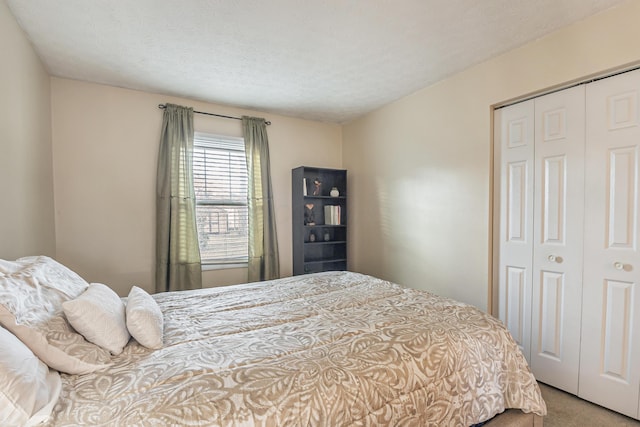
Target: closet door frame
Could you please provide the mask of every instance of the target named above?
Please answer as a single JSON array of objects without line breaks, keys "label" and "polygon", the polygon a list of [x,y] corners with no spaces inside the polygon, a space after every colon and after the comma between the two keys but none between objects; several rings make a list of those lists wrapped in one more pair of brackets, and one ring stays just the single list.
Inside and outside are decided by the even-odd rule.
[{"label": "closet door frame", "polygon": [[[621,251],[617,251],[615,259],[596,262],[587,254],[583,254],[583,282],[581,327],[578,396],[612,409],[640,420],[640,366],[637,362],[640,358],[640,283],[640,257],[627,261]],[[498,124],[502,119],[504,107],[494,109],[492,156],[493,161],[492,190],[493,199],[492,262],[492,283],[490,291],[492,313],[507,323],[505,316],[505,301],[501,284],[504,280],[505,261],[501,249],[505,237],[501,218],[504,214],[501,205],[503,194],[502,140],[504,136]],[[610,326],[621,319],[629,323],[625,330],[626,338],[617,340],[626,346],[616,354],[624,356],[618,365],[629,371],[629,375],[608,375],[606,356],[611,361],[617,352],[605,349],[606,340],[612,341],[616,337],[606,338],[608,326],[610,332],[617,329]],[[640,147],[630,157],[635,159],[634,173],[636,177],[634,193],[635,201],[635,250],[640,252]],[[589,148],[585,146],[585,210],[599,210],[587,196],[590,191],[588,180],[593,179],[592,172],[603,165],[589,159]],[[589,293],[593,294],[593,290],[586,290],[595,265],[611,270],[597,279],[596,290],[600,298],[595,304],[584,300],[590,298]],[[635,85],[634,90],[639,90],[637,97],[628,104],[633,111],[622,115],[637,121],[629,126],[640,130],[640,82]],[[585,88],[602,80],[628,76],[635,74],[640,75],[640,66],[582,82]],[[589,233],[604,234],[596,231],[590,221],[585,217],[584,230],[584,247],[594,244],[587,237]],[[624,104],[624,95],[630,91],[622,89],[611,95],[614,103],[617,99]],[[614,385],[614,390],[597,383],[604,377]],[[606,300],[622,302],[617,308],[607,306]],[[615,391],[616,383],[629,388],[625,391]],[[617,125],[623,129],[625,120],[620,120]],[[588,146],[588,131],[585,129],[585,141]],[[610,175],[605,186],[610,186]],[[587,343],[598,343],[590,348]],[[591,367],[591,372],[586,372],[585,368]],[[616,286],[607,287],[607,282]],[[530,353],[525,352],[530,362]],[[608,310],[608,320],[604,310]],[[587,94],[585,105],[589,102]],[[595,245],[604,246],[600,242]]]}]

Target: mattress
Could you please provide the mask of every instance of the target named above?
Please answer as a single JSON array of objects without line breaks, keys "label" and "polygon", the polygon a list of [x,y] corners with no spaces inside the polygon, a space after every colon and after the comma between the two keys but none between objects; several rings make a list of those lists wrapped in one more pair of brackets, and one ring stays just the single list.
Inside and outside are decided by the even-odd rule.
[{"label": "mattress", "polygon": [[195,426],[364,426],[397,425],[468,426],[486,421],[510,407],[542,416],[547,412],[535,379],[517,345],[499,320],[469,305],[365,275],[348,272],[327,272],[233,286],[153,295],[164,315],[164,347],[152,351],[131,340],[120,355],[114,356],[109,367],[83,376],[62,374],[62,391],[47,426],[97,425],[144,426],[172,425]]}]

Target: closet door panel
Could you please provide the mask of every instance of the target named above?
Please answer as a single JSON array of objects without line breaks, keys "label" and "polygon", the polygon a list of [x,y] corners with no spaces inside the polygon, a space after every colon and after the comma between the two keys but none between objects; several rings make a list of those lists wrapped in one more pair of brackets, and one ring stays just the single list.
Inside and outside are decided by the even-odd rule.
[{"label": "closet door panel", "polygon": [[637,146],[609,149],[608,168],[609,172],[608,201],[607,211],[608,219],[608,224],[606,224],[607,244],[609,248],[632,249],[635,245],[635,227],[636,207],[634,198],[637,191],[636,187],[635,176],[637,169]]},{"label": "closet door panel", "polygon": [[528,101],[500,109],[495,112],[496,161],[501,167],[498,175],[500,196],[499,220],[498,303],[498,316],[506,325],[527,359],[530,360],[532,256],[533,223],[532,218],[534,134],[534,101]]},{"label": "closet door panel", "polygon": [[638,106],[640,95],[640,71],[634,71],[589,84],[587,88],[587,147],[586,164],[585,235],[583,305],[583,320],[579,396],[632,417],[639,417],[640,383],[640,271],[638,192],[639,179],[640,121]]},{"label": "closet door panel", "polygon": [[563,299],[563,291],[565,287],[564,278],[564,274],[555,272],[541,271],[542,278],[540,286],[540,305],[541,309],[540,318],[540,331],[538,335],[538,352],[550,358],[560,361],[562,357],[562,320],[564,300]]},{"label": "closet door panel", "polygon": [[584,111],[585,94],[584,86],[572,88],[535,99],[535,163],[533,272],[531,367],[538,380],[575,394],[578,389],[579,351],[580,347],[583,231],[584,163],[585,120]]}]

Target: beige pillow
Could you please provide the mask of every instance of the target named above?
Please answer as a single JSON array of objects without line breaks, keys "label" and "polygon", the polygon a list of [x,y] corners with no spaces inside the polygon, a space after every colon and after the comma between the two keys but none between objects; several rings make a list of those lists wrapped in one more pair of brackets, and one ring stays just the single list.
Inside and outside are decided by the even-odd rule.
[{"label": "beige pillow", "polygon": [[51,370],[41,361],[17,338],[4,328],[0,327],[0,388],[0,426],[18,426],[35,425],[48,419],[59,396],[61,388],[61,380],[59,374],[55,371]]},{"label": "beige pillow", "polygon": [[87,340],[109,351],[113,354],[120,354],[130,338],[125,321],[125,307],[120,297],[106,285],[98,283],[92,283],[86,291],[78,297],[72,300],[64,302],[62,306],[67,319],[73,328],[77,331]]},{"label": "beige pillow", "polygon": [[129,331],[134,338],[142,345],[148,348],[155,349],[161,348],[163,344],[163,315],[157,303],[152,296],[142,289],[136,286],[133,286],[127,298],[126,313],[126,324]]},{"label": "beige pillow", "polygon": [[50,367],[56,370],[72,374],[88,373],[107,366],[110,361],[109,352],[89,342],[71,328],[63,313],[62,303],[78,296],[87,289],[88,283],[75,273],[49,257],[36,257],[22,258],[16,261],[8,261],[0,260],[0,324],[9,330],[31,349],[31,351]]}]

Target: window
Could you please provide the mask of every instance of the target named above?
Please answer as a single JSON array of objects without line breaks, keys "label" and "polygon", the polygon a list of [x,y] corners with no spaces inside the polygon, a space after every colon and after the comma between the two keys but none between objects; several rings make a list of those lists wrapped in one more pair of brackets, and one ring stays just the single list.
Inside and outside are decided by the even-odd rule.
[{"label": "window", "polygon": [[196,217],[202,264],[233,264],[246,263],[248,259],[248,219],[247,190],[248,180],[244,144],[244,139],[199,133],[194,134],[193,172],[196,201]]}]

